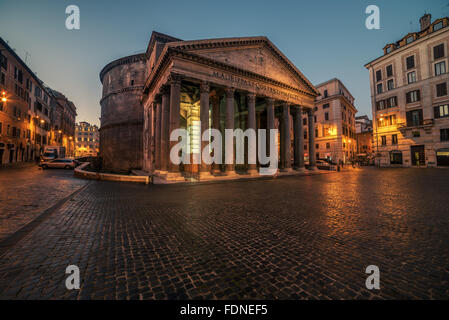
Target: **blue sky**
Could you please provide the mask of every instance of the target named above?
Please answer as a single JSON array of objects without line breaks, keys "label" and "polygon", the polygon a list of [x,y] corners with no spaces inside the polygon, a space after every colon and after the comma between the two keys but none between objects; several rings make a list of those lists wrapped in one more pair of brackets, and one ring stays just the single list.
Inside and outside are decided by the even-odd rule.
[{"label": "blue sky", "polygon": [[[99,71],[111,60],[145,50],[153,29],[185,40],[209,38],[265,35],[305,74],[312,83],[317,84],[334,77],[339,77],[355,97],[359,115],[371,113],[368,71],[362,66],[382,54],[382,49],[386,43],[396,41],[409,32],[419,30],[419,17],[426,12],[431,13],[433,19],[449,15],[449,0],[391,0],[375,1],[353,0],[277,1],[230,0],[224,1],[208,0],[172,1],[94,0],[87,1],[39,0],[22,1],[0,0],[0,36],[8,42],[24,60],[28,51],[28,64],[47,85],[63,93],[76,104],[78,112],[77,121],[86,121],[99,124],[101,89]],[[69,31],[65,27],[65,8],[72,3],[80,7],[81,29]],[[365,8],[372,4],[380,7],[381,30],[366,30],[365,25]]]}]

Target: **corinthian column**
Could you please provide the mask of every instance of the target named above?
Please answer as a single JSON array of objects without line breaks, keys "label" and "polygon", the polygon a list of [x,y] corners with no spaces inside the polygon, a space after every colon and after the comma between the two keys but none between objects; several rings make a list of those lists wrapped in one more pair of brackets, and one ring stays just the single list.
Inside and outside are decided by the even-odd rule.
[{"label": "corinthian column", "polygon": [[291,169],[291,135],[290,130],[291,132],[290,112],[290,108],[289,104],[285,103],[283,105],[283,118],[282,116],[283,124],[283,133],[282,137],[283,141],[283,170],[281,171],[290,171]]},{"label": "corinthian column", "polygon": [[160,152],[161,148],[161,106],[160,97],[159,94],[156,98],[155,109],[156,107],[156,116],[155,137],[155,168],[157,172],[158,174],[161,168],[161,156]]},{"label": "corinthian column", "polygon": [[[253,129],[256,134],[256,141],[253,141],[256,145],[252,146],[249,146],[248,151],[248,163],[250,159],[250,154],[252,150],[257,151],[257,136],[256,120],[255,101],[256,97],[254,93],[248,93],[247,95],[248,111],[248,129]],[[249,163],[248,168],[248,174],[253,175],[257,175],[257,165],[256,163],[252,164]],[[248,143],[252,142],[248,140]],[[257,160],[257,156],[256,154],[256,158]]]},{"label": "corinthian column", "polygon": [[294,147],[295,145],[294,152],[294,168],[299,171],[305,171],[304,164],[304,139],[303,132],[302,111],[302,107],[298,106],[295,108],[294,119]]},{"label": "corinthian column", "polygon": [[314,113],[313,108],[309,108],[308,111],[308,123],[309,143],[309,170],[317,170],[316,165],[315,144],[315,138],[314,117]]},{"label": "corinthian column", "polygon": [[[220,131],[220,98],[217,92],[212,98],[212,114],[213,120],[212,118],[213,123],[212,124],[213,128]],[[213,173],[216,174],[220,174],[221,172],[220,163],[214,163],[213,166]]]},{"label": "corinthian column", "polygon": [[[229,129],[234,130],[234,88],[225,88],[226,96],[226,112],[225,125],[225,129]],[[227,164],[226,165],[226,174],[229,175],[235,174],[234,159],[234,138],[230,139],[225,139],[225,156]]]},{"label": "corinthian column", "polygon": [[[179,129],[180,123],[180,104],[181,82],[181,77],[176,74],[172,74],[169,79],[170,87],[170,119],[169,134],[171,134],[174,130]],[[181,177],[179,165],[175,164],[171,161],[169,161],[169,171],[167,175],[167,180],[176,179],[180,179]],[[170,141],[170,150],[179,142],[177,141]]]},{"label": "corinthian column", "polygon": [[169,88],[163,87],[161,91],[162,98],[162,102],[161,107],[162,107],[161,114],[161,148],[160,152],[161,156],[161,174],[166,174],[168,170],[169,160],[170,162],[169,155],[169,126],[170,120],[169,116],[170,112],[169,93]]},{"label": "corinthian column", "polygon": [[[200,110],[201,132],[201,136],[202,138],[204,133],[209,129],[209,92],[210,88],[208,83],[204,82],[200,86]],[[203,160],[202,156],[203,152],[210,152],[208,148],[209,141],[203,141],[201,137],[201,160],[200,175],[200,179],[210,178],[213,177],[210,172],[210,165],[206,164]]]}]

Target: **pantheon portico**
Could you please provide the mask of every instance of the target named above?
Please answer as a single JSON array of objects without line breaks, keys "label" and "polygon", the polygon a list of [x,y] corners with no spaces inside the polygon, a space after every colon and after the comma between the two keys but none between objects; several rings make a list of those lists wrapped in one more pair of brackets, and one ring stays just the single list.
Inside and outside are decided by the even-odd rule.
[{"label": "pantheon portico", "polygon": [[[194,136],[199,136],[208,129],[213,128],[221,131],[224,138],[224,129],[278,129],[279,159],[279,170],[285,172],[304,171],[304,141],[302,113],[307,113],[309,118],[307,132],[315,132],[313,115],[314,101],[318,93],[314,87],[294,65],[265,37],[228,38],[203,40],[184,41],[153,31],[145,56],[145,78],[141,85],[142,94],[140,103],[143,109],[143,150],[142,169],[168,181],[179,181],[189,178],[201,180],[233,175],[258,175],[258,164],[248,164],[248,156],[246,151],[244,164],[215,164],[209,165],[203,162],[196,164],[175,164],[170,161],[170,150],[178,141],[170,141],[170,134],[176,129],[186,129],[192,142]],[[203,141],[196,145],[193,141],[190,150],[192,158],[199,149],[202,150],[209,142]],[[309,155],[315,155],[314,134],[308,134]],[[311,156],[309,160],[309,170],[316,170],[315,157]],[[200,128],[194,125],[201,122]]]}]

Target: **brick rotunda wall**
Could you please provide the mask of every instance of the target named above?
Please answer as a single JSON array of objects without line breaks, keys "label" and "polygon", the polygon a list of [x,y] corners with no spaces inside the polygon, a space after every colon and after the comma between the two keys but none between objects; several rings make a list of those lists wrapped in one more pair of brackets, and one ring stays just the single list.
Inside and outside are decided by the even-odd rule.
[{"label": "brick rotunda wall", "polygon": [[101,102],[100,154],[103,160],[103,168],[111,170],[115,172],[127,172],[132,169],[138,169],[142,168],[143,156],[143,109],[140,103],[145,77],[145,54],[139,54],[122,58],[114,61],[105,66],[100,74],[100,79],[103,85],[103,92]]}]

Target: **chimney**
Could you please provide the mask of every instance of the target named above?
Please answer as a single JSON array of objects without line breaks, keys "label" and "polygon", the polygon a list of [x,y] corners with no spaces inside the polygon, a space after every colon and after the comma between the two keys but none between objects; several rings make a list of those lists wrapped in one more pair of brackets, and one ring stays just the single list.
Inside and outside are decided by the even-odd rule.
[{"label": "chimney", "polygon": [[421,30],[419,31],[422,31],[428,28],[431,24],[431,14],[425,14],[420,18],[419,22],[420,21]]}]

